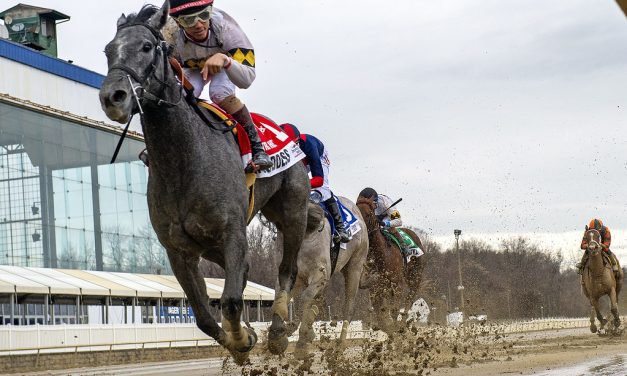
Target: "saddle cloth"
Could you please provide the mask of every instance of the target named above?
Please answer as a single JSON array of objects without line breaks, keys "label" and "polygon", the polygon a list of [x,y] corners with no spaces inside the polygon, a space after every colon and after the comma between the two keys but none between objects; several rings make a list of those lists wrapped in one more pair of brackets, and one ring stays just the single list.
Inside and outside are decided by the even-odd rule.
[{"label": "saddle cloth", "polygon": [[[305,155],[297,144],[292,141],[286,133],[284,133],[280,127],[270,119],[261,114],[251,113],[251,116],[257,130],[264,149],[274,164],[270,169],[260,171],[256,173],[256,178],[270,177],[289,168],[305,157]],[[242,158],[244,168],[252,158],[251,145],[246,132],[240,124],[237,124],[233,131],[236,136]],[[232,125],[235,121],[224,111],[215,104],[200,101],[199,105],[205,108],[213,113],[221,119],[226,121],[226,125]]]},{"label": "saddle cloth", "polygon": [[413,257],[421,257],[424,253],[418,246],[414,240],[406,232],[399,228],[396,228],[404,242],[407,248],[407,252],[403,253],[402,247],[398,240],[395,236],[385,229],[381,229],[382,232],[387,239],[397,245],[401,253],[405,260],[405,263],[409,263]]},{"label": "saddle cloth", "polygon": [[[335,196],[333,196],[334,200],[337,202],[342,218],[345,227],[351,239],[356,234],[361,231],[361,227],[356,216],[346,207],[342,204],[340,200]],[[328,211],[323,202],[319,203],[323,210],[331,226],[331,230],[332,234],[336,232],[334,220],[331,215]],[[340,246],[342,249],[346,249],[348,243],[341,243]]]}]

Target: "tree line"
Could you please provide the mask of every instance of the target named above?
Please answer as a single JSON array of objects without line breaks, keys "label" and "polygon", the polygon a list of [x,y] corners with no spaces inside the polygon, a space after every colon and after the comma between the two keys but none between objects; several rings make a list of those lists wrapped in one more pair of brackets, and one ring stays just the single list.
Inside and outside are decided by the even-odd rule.
[{"label": "tree line", "polygon": [[[462,305],[459,284],[459,272],[461,267],[465,316],[484,314],[494,320],[512,320],[548,317],[580,317],[589,315],[590,306],[580,287],[580,277],[572,267],[565,267],[565,261],[559,252],[542,248],[525,237],[515,237],[502,241],[498,247],[493,247],[481,239],[471,238],[459,242],[459,259],[455,248],[445,249],[419,229],[412,228],[420,236],[426,251],[426,264],[421,288],[422,296],[432,309],[430,319],[435,322],[443,322],[447,313],[457,311]],[[275,260],[276,233],[261,224],[252,224],[248,229],[249,257],[249,280],[270,287],[274,287],[277,273],[277,264]],[[326,305],[322,319],[328,319],[329,311],[332,319],[339,319],[342,311],[343,293],[343,277],[339,272],[333,276],[325,294]],[[369,304],[367,291],[360,290],[357,297],[355,319],[366,319]],[[222,269],[213,264],[203,261],[202,270],[206,277],[224,277]],[[627,305],[624,301],[619,307],[619,312],[627,312]]]}]

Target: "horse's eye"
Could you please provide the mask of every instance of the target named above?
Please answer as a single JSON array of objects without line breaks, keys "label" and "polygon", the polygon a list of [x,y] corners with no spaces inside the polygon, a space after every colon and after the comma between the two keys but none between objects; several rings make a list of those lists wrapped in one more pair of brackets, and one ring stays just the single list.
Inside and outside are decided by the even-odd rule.
[{"label": "horse's eye", "polygon": [[151,43],[147,42],[143,45],[142,49],[144,52],[148,52],[151,51],[151,50],[153,46]]}]

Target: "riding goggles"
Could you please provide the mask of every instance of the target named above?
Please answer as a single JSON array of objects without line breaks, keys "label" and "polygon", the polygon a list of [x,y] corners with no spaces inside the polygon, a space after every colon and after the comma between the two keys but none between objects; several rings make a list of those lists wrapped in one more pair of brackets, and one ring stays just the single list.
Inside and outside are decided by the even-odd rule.
[{"label": "riding goggles", "polygon": [[187,15],[182,15],[174,18],[183,28],[187,28],[192,27],[199,21],[204,22],[208,22],[211,17],[212,6],[209,6],[204,9],[196,13]]}]

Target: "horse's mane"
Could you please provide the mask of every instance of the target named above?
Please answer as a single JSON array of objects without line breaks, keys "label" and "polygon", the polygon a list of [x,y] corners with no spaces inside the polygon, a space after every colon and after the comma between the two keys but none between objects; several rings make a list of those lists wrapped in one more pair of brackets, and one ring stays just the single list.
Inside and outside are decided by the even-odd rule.
[{"label": "horse's mane", "polygon": [[127,16],[125,22],[118,26],[122,26],[127,24],[136,23],[144,23],[150,19],[160,8],[151,4],[147,4],[142,7],[138,13],[132,13]]}]

